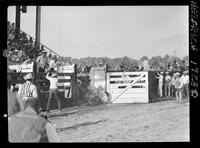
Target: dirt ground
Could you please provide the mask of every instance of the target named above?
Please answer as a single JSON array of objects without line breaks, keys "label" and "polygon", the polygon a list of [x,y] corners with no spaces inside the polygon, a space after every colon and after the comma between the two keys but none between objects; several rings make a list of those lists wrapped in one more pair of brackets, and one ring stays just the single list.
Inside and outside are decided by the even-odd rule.
[{"label": "dirt ground", "polygon": [[176,103],[174,100],[166,100],[153,103],[145,104],[111,104],[96,106],[84,106],[76,108],[67,109],[64,111],[65,115],[54,117],[49,117],[49,120],[55,125],[58,132],[63,142],[176,142],[189,141],[189,103],[185,102],[181,104]]}]

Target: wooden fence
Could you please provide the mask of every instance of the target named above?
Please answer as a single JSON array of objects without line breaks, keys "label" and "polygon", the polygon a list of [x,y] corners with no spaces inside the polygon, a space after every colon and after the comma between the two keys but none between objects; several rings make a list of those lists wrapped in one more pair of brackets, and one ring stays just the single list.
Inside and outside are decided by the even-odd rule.
[{"label": "wooden fence", "polygon": [[111,102],[114,103],[149,103],[149,90],[148,75],[148,71],[143,71],[139,72],[107,72],[107,88],[107,92],[109,92],[112,98]]}]

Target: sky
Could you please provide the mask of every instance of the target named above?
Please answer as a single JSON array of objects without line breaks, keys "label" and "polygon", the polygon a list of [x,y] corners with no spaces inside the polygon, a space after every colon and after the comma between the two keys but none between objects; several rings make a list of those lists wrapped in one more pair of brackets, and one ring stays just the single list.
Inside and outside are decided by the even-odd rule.
[{"label": "sky", "polygon": [[[175,50],[175,55],[181,58],[189,54],[189,17],[188,6],[41,6],[41,43],[48,47],[62,56],[66,56],[74,58],[93,57],[109,57],[111,58],[127,56],[134,59],[138,59],[145,55],[150,58],[153,56],[163,56],[167,54],[173,56]],[[21,13],[21,29],[35,38],[35,34],[36,6],[27,6],[27,13]],[[15,21],[15,7],[11,5],[8,9],[8,19],[11,23]]]}]

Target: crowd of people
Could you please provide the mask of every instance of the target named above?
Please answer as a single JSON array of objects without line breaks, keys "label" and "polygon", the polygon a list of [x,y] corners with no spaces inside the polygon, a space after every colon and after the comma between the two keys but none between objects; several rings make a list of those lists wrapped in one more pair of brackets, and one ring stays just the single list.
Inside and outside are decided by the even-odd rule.
[{"label": "crowd of people", "polygon": [[[44,45],[41,44],[36,42],[31,36],[29,36],[24,32],[15,28],[15,24],[13,23],[11,24],[8,20],[7,25],[7,48],[8,49],[4,50],[4,56],[8,58],[7,59],[8,63],[13,64],[11,63],[17,64],[28,63],[32,61],[35,61],[39,56],[45,52]],[[52,57],[51,51],[47,56],[48,59],[51,59]]]},{"label": "crowd of people", "polygon": [[185,99],[189,101],[189,75],[188,70],[184,71],[183,70],[182,74],[179,72],[174,72],[170,75],[168,71],[164,72],[157,73],[158,76],[154,77],[158,79],[158,96],[161,97],[171,97],[171,99],[175,99],[178,103],[182,103],[182,100]]}]

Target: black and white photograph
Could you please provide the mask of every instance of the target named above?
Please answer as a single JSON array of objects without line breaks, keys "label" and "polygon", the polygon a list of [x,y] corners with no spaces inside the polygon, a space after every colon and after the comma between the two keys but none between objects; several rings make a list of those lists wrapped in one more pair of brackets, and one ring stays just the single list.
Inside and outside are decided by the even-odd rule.
[{"label": "black and white photograph", "polygon": [[7,100],[8,142],[13,143],[51,142],[62,143],[80,142],[89,143],[101,142],[105,143],[118,142],[190,142],[190,72],[189,49],[189,5],[135,5],[75,6],[12,5],[7,7],[7,48],[3,50],[3,55],[7,61]]}]

